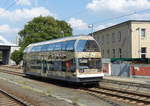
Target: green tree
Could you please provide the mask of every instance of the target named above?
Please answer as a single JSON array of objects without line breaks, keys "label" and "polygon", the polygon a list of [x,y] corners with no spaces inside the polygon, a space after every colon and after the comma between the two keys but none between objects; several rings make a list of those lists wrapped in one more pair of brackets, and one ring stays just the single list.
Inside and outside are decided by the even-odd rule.
[{"label": "green tree", "polygon": [[28,45],[32,43],[48,40],[64,37],[62,36],[71,36],[72,34],[72,29],[69,24],[64,21],[61,21],[57,20],[52,17],[48,16],[46,17],[40,16],[33,19],[33,20],[27,23],[24,27],[24,29],[19,32],[20,38],[20,43],[19,43],[22,49],[23,49]]},{"label": "green tree", "polygon": [[15,60],[16,65],[18,65],[21,61],[23,56],[23,52],[20,50],[16,50],[11,54],[11,58],[14,62]]}]

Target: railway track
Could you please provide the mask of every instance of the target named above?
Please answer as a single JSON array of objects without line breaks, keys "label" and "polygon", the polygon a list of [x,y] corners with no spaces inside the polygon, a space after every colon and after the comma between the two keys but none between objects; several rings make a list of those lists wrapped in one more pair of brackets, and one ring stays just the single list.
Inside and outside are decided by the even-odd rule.
[{"label": "railway track", "polygon": [[0,89],[0,106],[28,106],[27,103],[26,103],[19,99],[14,96],[11,95],[4,91]]},{"label": "railway track", "polygon": [[114,89],[110,88],[112,89],[105,87],[100,87],[98,88],[90,88],[84,89],[86,88],[80,89],[84,91],[84,92],[88,92],[86,93],[93,95],[97,97],[102,97],[109,98],[114,101],[118,101],[118,102],[120,101],[124,103],[133,104],[137,106],[143,106],[150,105],[150,95],[142,94],[134,92],[120,90],[118,89]]},{"label": "railway track", "polygon": [[[91,88],[83,88],[79,89],[81,90],[88,93],[89,94],[93,95],[94,96],[102,98],[103,97],[107,98],[111,98],[114,101],[118,101],[118,102],[120,101],[128,104],[132,104],[141,106],[146,105],[150,105],[150,96],[149,94],[145,94],[132,91],[126,89],[122,89],[112,88],[107,86],[105,87],[104,85],[103,87]],[[149,88],[149,86],[144,84],[141,85],[137,83],[121,83],[121,81],[116,82],[112,81],[110,81],[108,80],[109,83],[114,83],[123,84],[127,85],[126,84],[138,87],[138,86],[142,86],[148,88]],[[2,72],[15,75],[20,76],[24,76],[24,74],[20,72],[8,71],[0,71]],[[106,80],[105,81],[106,83]]]},{"label": "railway track", "polygon": [[1,72],[14,75],[21,76],[25,76],[23,73],[19,72],[12,71],[6,70],[0,70],[0,72]]}]

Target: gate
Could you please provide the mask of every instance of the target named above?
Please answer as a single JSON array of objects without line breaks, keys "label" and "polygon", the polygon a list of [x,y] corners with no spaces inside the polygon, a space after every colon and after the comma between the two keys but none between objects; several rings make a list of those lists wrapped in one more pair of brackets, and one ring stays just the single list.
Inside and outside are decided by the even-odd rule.
[{"label": "gate", "polygon": [[126,77],[130,77],[130,65],[128,64],[111,64],[111,75],[114,76]]}]

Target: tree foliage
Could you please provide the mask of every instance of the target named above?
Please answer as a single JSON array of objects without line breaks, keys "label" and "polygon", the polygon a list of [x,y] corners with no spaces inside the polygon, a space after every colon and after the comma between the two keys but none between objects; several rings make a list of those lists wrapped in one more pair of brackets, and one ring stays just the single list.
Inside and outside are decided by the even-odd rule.
[{"label": "tree foliage", "polygon": [[16,65],[18,65],[21,61],[23,56],[23,52],[20,50],[16,50],[11,54],[11,58],[14,62],[15,60]]},{"label": "tree foliage", "polygon": [[72,34],[72,29],[65,21],[61,21],[57,20],[52,17],[49,16],[45,17],[40,16],[33,19],[33,20],[27,23],[24,27],[24,29],[19,32],[20,38],[20,43],[19,43],[22,49],[23,49],[28,45],[32,43],[48,40],[54,39],[56,38],[60,38],[64,36],[71,36]]}]

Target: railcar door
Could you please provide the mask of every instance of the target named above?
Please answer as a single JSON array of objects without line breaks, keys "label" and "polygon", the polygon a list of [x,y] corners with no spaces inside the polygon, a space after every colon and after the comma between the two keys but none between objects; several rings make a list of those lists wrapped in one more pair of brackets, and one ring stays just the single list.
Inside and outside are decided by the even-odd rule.
[{"label": "railcar door", "polygon": [[66,79],[72,80],[71,79],[73,78],[73,74],[75,71],[75,66],[74,57],[75,59],[74,50],[74,45],[76,41],[77,40],[69,40],[71,41],[67,41],[66,44],[66,55],[65,53],[66,56],[66,60],[65,58],[66,62],[65,60],[66,74],[65,75]]}]

